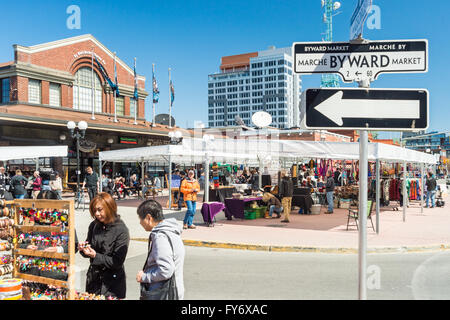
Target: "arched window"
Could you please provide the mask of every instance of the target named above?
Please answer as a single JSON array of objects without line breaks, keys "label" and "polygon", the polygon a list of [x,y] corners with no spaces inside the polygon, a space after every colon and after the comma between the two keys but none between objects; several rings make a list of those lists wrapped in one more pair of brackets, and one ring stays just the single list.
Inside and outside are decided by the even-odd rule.
[{"label": "arched window", "polygon": [[88,67],[83,67],[78,70],[75,75],[75,82],[73,88],[73,107],[75,110],[92,111],[92,91],[94,88],[95,112],[102,112],[102,89],[101,82],[97,74],[94,71],[94,87],[92,84],[92,69]]}]

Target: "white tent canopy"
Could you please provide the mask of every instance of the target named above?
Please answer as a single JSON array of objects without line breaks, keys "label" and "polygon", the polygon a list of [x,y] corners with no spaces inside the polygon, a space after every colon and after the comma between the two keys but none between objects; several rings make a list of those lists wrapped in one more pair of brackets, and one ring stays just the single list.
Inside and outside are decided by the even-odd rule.
[{"label": "white tent canopy", "polygon": [[16,160],[23,159],[32,159],[52,157],[67,157],[68,153],[68,146],[9,146],[7,147],[0,147],[0,161]]},{"label": "white tent canopy", "polygon": [[[336,142],[300,141],[291,140],[241,139],[217,139],[207,143],[199,139],[186,138],[180,145],[167,145],[99,152],[99,161],[120,162],[146,161],[153,162],[167,162],[170,155],[172,162],[181,164],[204,163],[207,154],[209,161],[232,163],[253,163],[257,164],[259,160],[278,159],[313,158],[344,160],[359,160],[359,143]],[[372,161],[378,160],[386,162],[404,162],[413,163],[436,164],[436,160],[434,156],[424,153],[395,146],[378,143],[370,143],[368,150],[368,159]]]},{"label": "white tent canopy", "polygon": [[172,162],[182,164],[194,164],[203,163],[207,154],[210,161],[239,163],[247,160],[257,160],[257,156],[238,152],[234,153],[223,151],[219,148],[211,148],[203,149],[202,144],[202,140],[198,139],[185,139],[181,145],[166,145],[118,150],[99,152],[99,161],[118,162],[168,162],[170,157]]}]

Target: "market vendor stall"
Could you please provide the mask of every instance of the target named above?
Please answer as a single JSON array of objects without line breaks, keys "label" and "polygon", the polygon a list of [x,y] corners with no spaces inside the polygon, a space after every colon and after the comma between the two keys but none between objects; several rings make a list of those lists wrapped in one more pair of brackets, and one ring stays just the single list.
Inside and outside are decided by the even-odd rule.
[{"label": "market vendor stall", "polygon": [[249,208],[249,205],[253,202],[261,201],[263,197],[249,196],[248,197],[244,197],[241,199],[232,199],[234,198],[225,199],[225,215],[227,218],[227,220],[232,220],[232,216],[233,217],[240,219],[245,219],[245,217],[244,212],[246,207]]},{"label": "market vendor stall", "polygon": [[202,213],[203,220],[208,226],[212,226],[213,224],[214,219],[216,215],[225,209],[225,205],[223,203],[219,202],[210,202],[208,203],[203,203],[201,210],[201,215]]}]

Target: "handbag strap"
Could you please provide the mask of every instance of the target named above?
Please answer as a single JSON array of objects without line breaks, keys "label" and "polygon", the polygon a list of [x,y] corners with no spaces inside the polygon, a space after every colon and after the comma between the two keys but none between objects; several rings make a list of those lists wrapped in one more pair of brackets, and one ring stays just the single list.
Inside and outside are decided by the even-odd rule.
[{"label": "handbag strap", "polygon": [[[154,233],[156,234],[161,233],[165,235],[167,237],[172,250],[173,260],[175,261],[173,245],[169,235],[165,232],[163,231],[159,231]],[[150,234],[150,239],[149,244],[148,253],[143,269],[144,271],[145,269],[152,250],[152,243],[151,236]]]}]

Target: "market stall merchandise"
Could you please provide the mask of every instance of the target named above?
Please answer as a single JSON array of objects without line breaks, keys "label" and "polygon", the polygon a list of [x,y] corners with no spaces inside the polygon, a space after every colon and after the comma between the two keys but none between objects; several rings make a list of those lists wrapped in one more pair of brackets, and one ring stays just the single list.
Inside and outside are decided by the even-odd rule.
[{"label": "market stall merchandise", "polygon": [[14,236],[16,240],[14,244],[14,277],[43,285],[40,289],[48,287],[67,290],[67,299],[71,300],[75,299],[75,281],[74,277],[75,253],[74,200],[67,201],[59,200],[23,200],[15,199],[14,204],[14,221],[15,225]]},{"label": "market stall merchandise", "polygon": [[233,217],[241,219],[245,219],[245,208],[250,206],[252,202],[256,202],[262,200],[262,197],[248,196],[249,197],[244,197],[241,199],[232,199],[234,198],[225,199],[225,216],[226,216],[228,220],[232,220],[232,216]]},{"label": "market stall merchandise", "polygon": [[0,301],[3,300],[21,300],[22,298],[22,280],[18,279],[6,279],[4,280],[0,280]]},{"label": "market stall merchandise", "polygon": [[4,280],[9,278],[12,276],[13,268],[13,254],[12,249],[14,220],[10,218],[12,213],[11,206],[13,202],[12,201],[0,200],[0,280]]}]

